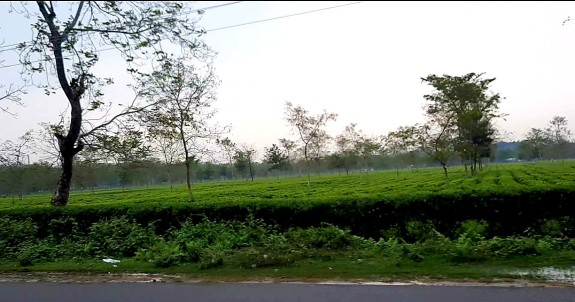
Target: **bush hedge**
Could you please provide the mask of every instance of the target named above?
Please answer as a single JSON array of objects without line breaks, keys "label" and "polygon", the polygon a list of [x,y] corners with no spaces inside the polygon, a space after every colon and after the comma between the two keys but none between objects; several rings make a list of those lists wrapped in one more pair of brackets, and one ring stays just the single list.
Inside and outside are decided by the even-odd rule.
[{"label": "bush hedge", "polygon": [[[414,240],[407,230],[407,225],[413,221],[432,225],[438,232],[455,239],[457,228],[466,220],[485,221],[488,226],[486,232],[487,237],[500,236],[523,235],[527,229],[535,233],[545,233],[551,226],[554,232],[566,237],[574,237],[573,218],[575,214],[575,190],[564,188],[534,188],[530,190],[489,192],[485,191],[474,192],[448,191],[421,194],[413,193],[377,200],[356,198],[350,199],[292,202],[256,201],[252,202],[196,203],[116,204],[69,206],[65,208],[28,208],[18,207],[1,209],[0,216],[16,220],[32,220],[38,227],[38,236],[42,238],[58,232],[59,236],[64,236],[67,231],[71,234],[73,228],[88,234],[93,223],[113,217],[134,220],[144,227],[153,226],[156,234],[163,235],[173,228],[179,228],[188,218],[198,222],[208,219],[214,221],[244,221],[249,217],[257,218],[285,230],[292,227],[305,228],[319,226],[323,223],[328,223],[343,229],[348,229],[355,235],[377,239],[381,237],[382,231],[396,228],[404,240]],[[65,222],[71,217],[75,222],[73,226],[63,223],[56,226],[53,221]]]}]

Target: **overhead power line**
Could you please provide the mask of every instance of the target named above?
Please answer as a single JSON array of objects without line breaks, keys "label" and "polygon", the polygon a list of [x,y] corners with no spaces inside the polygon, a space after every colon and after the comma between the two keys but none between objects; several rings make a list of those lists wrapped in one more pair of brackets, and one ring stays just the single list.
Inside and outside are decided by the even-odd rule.
[{"label": "overhead power line", "polygon": [[[286,15],[265,19],[254,21],[238,24],[217,28],[206,30],[206,32],[211,32],[226,29],[248,25],[270,21],[285,18],[297,16],[307,14],[338,8],[358,4],[365,1],[358,1],[355,2],[334,6],[317,9]],[[200,10],[207,10],[216,8],[236,4],[244,1],[236,1],[230,3],[222,4],[209,7],[206,7]],[[0,69],[18,66],[23,64],[19,63],[13,64],[0,66]],[[116,49],[116,47],[109,47],[111,48],[100,49],[95,50],[96,53],[112,50]],[[45,60],[37,60],[30,63],[36,63],[49,61],[44,59]],[[74,56],[71,55],[64,58],[71,58]],[[17,42],[17,44],[8,45],[10,46],[19,45]],[[0,50],[2,52],[7,50]]]},{"label": "overhead power line", "polygon": [[233,25],[218,28],[207,30],[207,32],[211,32],[225,29],[237,27],[254,24],[264,22],[291,17],[322,11],[353,5],[358,4],[364,2],[362,1],[356,1],[358,2],[354,2],[340,5],[323,8],[314,10],[306,11],[292,14],[276,17],[265,19],[244,23]]},{"label": "overhead power line", "polygon": [[[216,5],[206,7],[192,10],[192,12],[195,12],[199,14],[203,14],[205,11],[214,9],[231,5],[238,4],[243,2],[245,1],[235,1],[233,2]],[[17,49],[18,47],[21,43],[12,43],[14,44],[0,45],[0,52],[8,51]],[[180,16],[185,14],[189,14],[189,12],[184,13],[176,14],[176,16]],[[166,16],[175,16],[171,14],[170,14],[166,14]],[[27,44],[26,42],[22,42],[22,43]]]}]

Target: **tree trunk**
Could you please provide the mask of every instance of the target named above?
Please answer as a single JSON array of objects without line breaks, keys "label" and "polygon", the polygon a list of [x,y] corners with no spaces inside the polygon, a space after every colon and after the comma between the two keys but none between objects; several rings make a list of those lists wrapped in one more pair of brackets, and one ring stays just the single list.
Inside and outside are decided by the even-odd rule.
[{"label": "tree trunk", "polygon": [[252,164],[251,159],[249,162],[248,160],[248,166],[250,175],[252,182],[254,179],[253,171],[252,167]]},{"label": "tree trunk", "polygon": [[444,173],[445,177],[448,178],[448,171],[446,165],[447,164],[441,163]]},{"label": "tree trunk", "polygon": [[[77,93],[74,99],[69,102],[71,105],[71,119],[68,133],[65,137],[60,134],[55,134],[58,140],[59,149],[62,160],[61,166],[62,168],[62,173],[55,193],[52,199],[51,204],[54,206],[66,206],[69,200],[71,182],[73,167],[73,157],[83,149],[84,145],[79,139],[82,121],[82,111],[80,101],[81,93]],[[74,145],[78,142],[77,146]]]},{"label": "tree trunk", "polygon": [[69,200],[71,181],[72,177],[73,165],[73,155],[69,154],[62,154],[62,161],[61,168],[62,166],[62,171],[57,187],[57,189],[52,199],[51,204],[54,206],[66,206]]},{"label": "tree trunk", "polygon": [[193,195],[191,181],[191,174],[190,172],[191,168],[189,156],[186,153],[185,167],[186,165],[186,182],[190,201],[192,201],[194,200]]}]

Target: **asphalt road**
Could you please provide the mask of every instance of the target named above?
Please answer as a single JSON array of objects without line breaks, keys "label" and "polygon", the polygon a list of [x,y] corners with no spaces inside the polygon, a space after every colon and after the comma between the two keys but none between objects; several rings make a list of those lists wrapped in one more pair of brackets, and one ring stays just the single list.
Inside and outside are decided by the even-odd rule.
[{"label": "asphalt road", "polygon": [[459,286],[383,285],[343,285],[295,284],[214,283],[200,284],[170,283],[93,283],[85,284],[63,283],[28,283],[6,282],[0,284],[0,302],[43,302],[47,301],[68,302],[101,302],[110,301],[129,302],[160,301],[197,301],[208,302],[217,301],[228,302],[251,301],[304,301],[317,302],[321,301],[340,302],[358,302],[393,301],[408,302],[412,301],[441,302],[459,301],[470,302],[500,301],[513,302],[551,301],[555,302],[568,301],[575,302],[575,288],[519,287]]}]

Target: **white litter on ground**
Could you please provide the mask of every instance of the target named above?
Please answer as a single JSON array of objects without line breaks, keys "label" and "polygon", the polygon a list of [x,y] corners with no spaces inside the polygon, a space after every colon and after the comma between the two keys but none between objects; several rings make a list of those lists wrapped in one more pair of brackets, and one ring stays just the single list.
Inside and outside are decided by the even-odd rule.
[{"label": "white litter on ground", "polygon": [[108,263],[112,263],[112,264],[116,263],[120,263],[120,260],[111,259],[109,258],[105,258],[107,259],[102,259],[103,262]]}]

